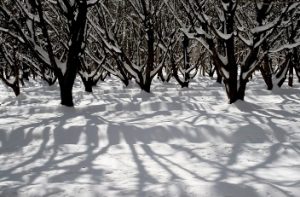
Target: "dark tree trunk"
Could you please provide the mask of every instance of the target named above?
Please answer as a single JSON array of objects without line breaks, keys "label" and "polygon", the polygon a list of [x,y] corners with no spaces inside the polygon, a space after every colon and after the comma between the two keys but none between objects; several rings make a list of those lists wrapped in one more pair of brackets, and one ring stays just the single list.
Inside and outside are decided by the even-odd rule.
[{"label": "dark tree trunk", "polygon": [[152,80],[151,75],[151,71],[153,70],[154,60],[154,32],[152,28],[152,27],[147,31],[148,41],[148,57],[146,71],[146,76],[144,84],[142,88],[144,91],[149,92],[151,91],[151,84]]},{"label": "dark tree trunk", "polygon": [[[227,65],[223,65],[222,67],[227,71],[229,76],[224,77],[223,83],[224,82],[228,98],[229,98],[229,103],[231,104],[235,102],[239,99],[238,96],[238,85],[237,87],[238,79],[238,66],[236,62],[235,51],[235,38],[236,37],[232,36],[228,40],[224,40],[222,44],[225,46],[224,51],[228,59],[228,61]],[[232,7],[232,10],[225,12],[225,16],[224,29],[226,29],[228,34],[229,34],[233,33],[234,29],[234,25],[235,21],[234,20],[235,12],[235,8]],[[234,6],[233,5],[233,1],[229,1],[231,6]],[[227,1],[223,0],[223,3]],[[221,71],[219,68],[219,72],[221,73]]]},{"label": "dark tree trunk", "polygon": [[[61,103],[63,105],[68,107],[72,107],[74,106],[73,99],[72,91],[75,80],[77,74],[77,70],[79,66],[79,61],[78,57],[69,55],[69,58],[67,62],[67,69],[65,74],[58,78],[60,87]],[[72,53],[72,49],[70,49],[70,54]]]},{"label": "dark tree trunk", "polygon": [[182,88],[188,88],[189,86],[189,82],[183,82],[181,85]]},{"label": "dark tree trunk", "polygon": [[[121,80],[127,88],[128,84],[129,86],[129,81],[128,76],[125,70],[124,71],[124,67],[125,67],[123,62],[116,57],[117,61],[117,63],[118,69],[122,77]],[[109,72],[108,74],[110,74]]]},{"label": "dark tree trunk", "polygon": [[141,89],[146,92],[149,93],[150,93],[151,89],[149,83],[148,84],[146,83],[144,84],[140,84]]},{"label": "dark tree trunk", "polygon": [[67,81],[65,81],[61,83],[60,86],[61,100],[61,104],[68,107],[72,107],[74,106],[73,99],[72,91],[73,85],[72,85]]},{"label": "dark tree trunk", "polygon": [[49,86],[53,86],[55,83],[57,79],[56,77],[54,80],[47,80],[47,82]]},{"label": "dark tree trunk", "polygon": [[267,86],[268,91],[269,90],[272,90],[273,88],[272,73],[269,57],[266,55],[264,58],[263,64],[260,66],[260,70],[264,80]]},{"label": "dark tree trunk", "polygon": [[178,68],[174,67],[173,68],[173,75],[176,80],[182,88],[187,87],[189,87],[189,82],[187,81],[182,81],[179,76],[178,73]]},{"label": "dark tree trunk", "polygon": [[225,85],[226,87],[227,93],[229,100],[230,105],[238,100],[238,85],[237,87],[238,79],[238,70],[234,54],[235,54],[234,49],[234,42],[233,38],[232,38],[228,40],[227,45],[227,49],[228,59],[229,65],[228,66],[229,76],[227,80],[224,80]]},{"label": "dark tree trunk", "polygon": [[222,76],[219,71],[218,69],[216,70],[217,76],[216,82],[220,84],[222,84]]},{"label": "dark tree trunk", "polygon": [[182,42],[183,54],[183,79],[180,79],[178,72],[179,68],[176,67],[176,64],[172,53],[172,58],[171,62],[172,65],[173,75],[176,80],[180,85],[182,88],[189,87],[189,84],[191,77],[190,73],[186,71],[190,68],[190,56],[188,51],[189,43],[189,38],[185,35],[184,34],[184,38]]},{"label": "dark tree trunk", "polygon": [[[212,66],[214,65],[210,64],[210,68],[209,73],[208,72],[209,77],[213,77],[214,74],[216,70],[216,69],[217,68]],[[205,77],[205,72],[203,72],[204,74]]]},{"label": "dark tree trunk", "polygon": [[26,80],[27,81],[29,81],[29,76],[30,76],[29,72],[24,72],[22,76],[22,78]]},{"label": "dark tree trunk", "polygon": [[26,63],[22,63],[22,70],[23,74],[22,72],[22,78],[26,80],[27,81],[29,81],[30,71],[29,67]]},{"label": "dark tree trunk", "polygon": [[277,85],[280,87],[281,87],[286,79],[287,74],[289,70],[290,64],[291,66],[290,59],[290,55],[292,54],[288,53],[286,57],[286,59],[284,63],[283,63],[279,69],[278,73],[276,74],[276,78],[280,80],[278,81]]},{"label": "dark tree trunk", "polygon": [[298,54],[299,55],[297,48],[295,48],[293,49],[293,53],[294,59],[293,57],[294,61],[294,64],[295,72],[298,78],[298,82],[300,82],[300,62]]},{"label": "dark tree trunk", "polygon": [[171,63],[173,74],[174,77],[179,84],[182,88],[187,87],[188,87],[189,83],[185,83],[187,82],[181,80],[178,74],[178,68],[176,66],[175,59],[174,61],[173,54],[171,54]]},{"label": "dark tree trunk", "polygon": [[83,77],[82,76],[82,81],[84,85],[85,91],[91,93],[93,92],[93,84],[94,84],[92,79],[90,78],[87,79],[87,80]]},{"label": "dark tree trunk", "polygon": [[247,80],[240,79],[239,87],[238,92],[238,99],[240,100],[244,100],[246,88],[246,86],[248,82]]},{"label": "dark tree trunk", "polygon": [[[151,89],[151,85],[152,81],[151,72],[153,70],[154,64],[154,32],[152,28],[152,27],[147,30],[147,34],[148,40],[147,39],[148,52],[147,56],[148,56],[147,60],[147,64],[145,70],[145,77],[144,75],[141,79],[140,77],[140,85],[141,89],[149,93],[150,93]],[[145,23],[149,23],[151,22],[147,22]],[[146,27],[148,27],[147,25]]]},{"label": "dark tree trunk", "polygon": [[153,26],[153,18],[152,13],[148,10],[146,1],[142,0],[141,3],[144,15],[144,27],[146,32],[147,40],[147,61],[145,71],[145,76],[144,76],[139,80],[143,79],[144,80],[140,81],[141,87],[144,91],[149,92],[150,92],[151,88],[151,85],[153,77],[151,76],[151,72],[154,68],[154,58],[155,54],[154,49],[155,38]]},{"label": "dark tree trunk", "polygon": [[190,75],[187,71],[190,67],[190,58],[188,50],[189,44],[189,39],[185,34],[184,36],[183,45],[184,61],[184,82],[182,86],[183,87],[188,87],[189,85]]},{"label": "dark tree trunk", "polygon": [[293,63],[290,63],[289,70],[288,85],[291,87],[293,87],[293,77],[294,73],[293,72],[294,68]]},{"label": "dark tree trunk", "polygon": [[22,86],[25,86],[25,84],[23,79],[22,76],[19,80]]},{"label": "dark tree trunk", "polygon": [[167,81],[166,80],[163,74],[163,68],[161,68],[158,72],[158,76],[161,81],[163,82]]},{"label": "dark tree trunk", "polygon": [[212,63],[210,63],[210,67],[211,65],[209,73],[209,77],[213,77],[215,72],[217,75],[216,82],[220,84],[222,84],[222,80],[223,78],[221,74],[215,65],[214,67]]},{"label": "dark tree trunk", "polygon": [[227,95],[229,99],[229,103],[231,104],[235,102],[239,99],[238,97],[237,84],[237,80],[236,80],[234,77],[230,78],[226,80],[224,78],[224,82]]},{"label": "dark tree trunk", "polygon": [[12,88],[14,92],[15,96],[21,95],[20,94],[20,87],[18,86],[13,86]]}]

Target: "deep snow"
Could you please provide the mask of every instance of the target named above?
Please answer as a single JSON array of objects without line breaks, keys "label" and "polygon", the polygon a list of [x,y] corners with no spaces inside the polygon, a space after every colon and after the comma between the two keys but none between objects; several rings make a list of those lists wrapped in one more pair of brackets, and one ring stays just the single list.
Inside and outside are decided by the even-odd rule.
[{"label": "deep snow", "polygon": [[265,90],[264,83],[259,77],[249,84],[246,96],[246,102],[241,102],[231,105],[227,104],[225,92],[222,86],[215,83],[210,78],[200,77],[191,83],[191,89],[181,89],[174,82],[163,84],[155,79],[151,94],[143,93],[133,84],[125,88],[117,79],[110,79],[99,84],[92,94],[84,93],[80,80],[76,82],[74,92],[76,107],[72,109],[60,106],[58,86],[51,87],[33,82],[28,83],[22,90],[22,94],[17,99],[4,85],[0,84],[0,196],[14,197],[41,196],[158,196],[241,197],[300,197],[300,85],[293,88],[285,87],[271,91]]}]

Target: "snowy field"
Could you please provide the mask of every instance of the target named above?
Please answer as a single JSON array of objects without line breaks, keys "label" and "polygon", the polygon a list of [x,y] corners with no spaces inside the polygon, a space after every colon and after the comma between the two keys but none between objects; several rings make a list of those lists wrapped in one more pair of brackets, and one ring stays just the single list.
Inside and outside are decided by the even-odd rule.
[{"label": "snowy field", "polygon": [[75,85],[74,92],[76,108],[72,109],[60,106],[58,88],[30,82],[22,91],[21,96],[17,98],[1,84],[0,93],[0,196],[15,197],[59,197],[78,196],[82,197],[119,196],[154,196],[182,197],[187,196],[212,197],[300,197],[300,85],[293,88],[285,87],[271,91],[266,91],[262,79],[250,82],[246,94],[246,102],[238,102],[232,105],[228,104],[223,86],[217,84],[208,78],[201,77],[191,83],[191,89],[181,89],[173,82],[164,85],[155,80],[153,85],[151,94],[143,93],[133,84],[126,88],[117,79],[109,79],[105,82],[99,83],[93,94],[86,93],[78,80]]}]

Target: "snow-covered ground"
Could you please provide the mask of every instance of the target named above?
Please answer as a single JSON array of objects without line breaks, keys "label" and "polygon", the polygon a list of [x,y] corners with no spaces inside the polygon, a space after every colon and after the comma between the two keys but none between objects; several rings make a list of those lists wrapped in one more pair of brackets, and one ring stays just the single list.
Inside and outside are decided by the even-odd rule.
[{"label": "snow-covered ground", "polygon": [[76,107],[72,109],[60,106],[58,88],[39,84],[32,82],[22,89],[22,95],[17,98],[1,84],[0,91],[0,196],[14,197],[41,196],[78,196],[82,197],[111,196],[165,196],[234,197],[300,197],[300,87],[276,89],[271,92],[266,90],[262,80],[258,79],[250,83],[246,95],[246,102],[241,102],[231,105],[227,104],[225,92],[222,86],[207,78],[200,77],[192,82],[190,89],[181,89],[174,83],[163,84],[154,80],[152,94],[143,93],[134,84],[126,88],[116,79],[110,79],[106,82],[99,83],[93,94],[85,93],[78,80],[75,86],[74,91]]}]

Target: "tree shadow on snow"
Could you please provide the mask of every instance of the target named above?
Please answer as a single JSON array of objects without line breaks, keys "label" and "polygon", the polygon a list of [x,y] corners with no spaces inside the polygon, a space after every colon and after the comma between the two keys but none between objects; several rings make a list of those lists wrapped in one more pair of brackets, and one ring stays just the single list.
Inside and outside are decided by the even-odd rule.
[{"label": "tree shadow on snow", "polygon": [[[300,115],[286,111],[280,106],[276,109],[266,109],[258,105],[242,102],[230,106],[220,114],[215,113],[213,103],[207,104],[201,103],[201,97],[196,98],[192,96],[197,94],[194,90],[179,92],[179,98],[166,92],[160,95],[146,98],[144,94],[132,96],[124,94],[120,98],[109,95],[93,96],[90,103],[94,100],[102,100],[104,104],[75,109],[60,107],[54,109],[48,108],[30,108],[34,111],[21,111],[24,115],[37,114],[36,122],[24,124],[9,131],[5,130],[0,131],[1,153],[0,166],[0,179],[1,183],[12,182],[16,184],[0,186],[0,196],[11,195],[20,197],[26,188],[40,185],[39,189],[31,191],[32,196],[53,196],[65,193],[66,189],[56,184],[66,184],[101,185],[110,181],[111,186],[119,196],[172,196],[176,190],[178,196],[193,196],[193,189],[186,185],[186,181],[190,179],[200,183],[206,183],[213,196],[229,196],[262,197],[261,191],[257,191],[253,184],[260,184],[271,190],[275,190],[283,196],[293,196],[282,187],[290,186],[300,186],[299,181],[289,180],[273,180],[266,178],[260,174],[261,170],[268,170],[269,166],[279,160],[284,150],[292,150],[298,157],[300,153],[299,145],[285,145],[296,131],[285,129],[276,122],[288,120],[300,120]],[[115,180],[107,180],[106,174],[117,173],[111,171],[104,166],[96,163],[101,157],[114,157],[109,152],[112,147],[116,147],[121,144],[127,146],[136,170],[136,174],[130,176],[136,177],[137,183],[134,189],[123,190]],[[241,159],[248,150],[258,151],[250,145],[258,143],[275,143],[265,148],[267,154],[260,157],[257,161],[242,169],[233,167],[241,163]],[[218,157],[212,158],[203,154],[199,149],[189,144],[207,143],[215,150],[211,144],[230,144],[228,153],[222,158],[223,151],[213,153]],[[147,168],[146,157],[158,166],[161,171],[169,176],[168,181],[161,181],[157,174]],[[187,163],[196,163],[209,166],[215,170],[212,176],[203,175],[202,169],[194,167],[190,169]],[[156,143],[164,144],[171,150],[169,155],[154,149]],[[149,185],[163,186],[164,193],[149,189]],[[293,96],[283,96],[284,102],[295,102]],[[59,116],[43,117],[49,110],[59,114]],[[242,183],[237,184],[231,183],[228,180],[241,177]],[[179,158],[182,162],[173,160],[172,155],[183,154]],[[192,112],[188,117],[183,114],[184,109]],[[15,114],[8,118],[17,118],[20,114]],[[130,114],[123,119],[121,118],[124,113]],[[95,191],[93,196],[102,196]],[[268,135],[267,128],[274,135]],[[43,186],[41,177],[46,179]],[[232,112],[231,109],[238,110],[238,113]],[[228,126],[233,124],[237,126],[232,128]],[[119,166],[123,171],[126,166]],[[54,185],[49,186],[45,183],[53,183]],[[16,154],[18,158],[11,158]],[[221,124],[226,122],[227,127]],[[20,153],[25,153],[22,158]],[[297,168],[300,166],[289,166]]]}]

